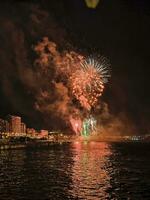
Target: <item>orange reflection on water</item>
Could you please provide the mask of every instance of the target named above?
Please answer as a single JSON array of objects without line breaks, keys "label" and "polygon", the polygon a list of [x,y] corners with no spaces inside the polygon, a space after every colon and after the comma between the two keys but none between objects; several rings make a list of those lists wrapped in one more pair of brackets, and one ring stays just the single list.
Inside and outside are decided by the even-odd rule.
[{"label": "orange reflection on water", "polygon": [[107,143],[89,142],[85,142],[87,141],[83,142],[75,142],[73,143],[74,153],[74,162],[72,176],[72,181],[73,183],[71,192],[75,197],[92,200],[97,199],[105,199],[110,196],[108,196],[107,190],[110,186],[110,178],[107,169],[109,162],[109,156],[112,154],[109,146]]}]

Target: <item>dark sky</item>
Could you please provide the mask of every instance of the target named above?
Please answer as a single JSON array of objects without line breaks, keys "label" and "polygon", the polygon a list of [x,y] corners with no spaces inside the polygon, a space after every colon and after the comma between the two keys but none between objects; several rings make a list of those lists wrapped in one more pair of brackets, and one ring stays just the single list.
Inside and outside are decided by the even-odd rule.
[{"label": "dark sky", "polygon": [[143,134],[150,129],[150,104],[149,81],[150,68],[149,63],[150,53],[149,49],[150,45],[150,2],[146,0],[100,0],[99,4],[96,9],[88,9],[85,5],[84,0],[26,0],[11,1],[6,0],[5,2],[1,2],[0,9],[0,71],[1,77],[0,84],[0,116],[3,117],[9,113],[22,115],[25,122],[31,126],[42,127],[43,118],[41,113],[34,109],[34,97],[27,88],[25,82],[30,82],[32,78],[28,79],[20,68],[24,66],[30,70],[34,61],[34,55],[31,47],[40,40],[43,36],[47,36],[63,48],[64,45],[67,49],[67,42],[72,47],[78,51],[85,51],[89,53],[100,53],[105,56],[110,60],[112,71],[112,77],[104,93],[102,99],[108,103],[111,112],[115,114],[124,112],[128,116]]}]

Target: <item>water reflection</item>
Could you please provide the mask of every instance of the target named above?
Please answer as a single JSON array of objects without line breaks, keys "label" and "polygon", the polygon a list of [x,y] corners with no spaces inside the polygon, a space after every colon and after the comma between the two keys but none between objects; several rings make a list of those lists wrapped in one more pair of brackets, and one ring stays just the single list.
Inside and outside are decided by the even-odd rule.
[{"label": "water reflection", "polygon": [[78,199],[95,200],[116,199],[114,200],[125,199],[149,199],[150,195],[150,175],[149,171],[150,167],[150,163],[149,159],[150,155],[150,147],[149,143],[110,143],[112,144],[91,142],[87,143],[82,142],[78,143],[72,143],[54,144],[46,148],[21,149],[0,151],[0,200],[28,200],[32,199],[39,200],[73,200]]},{"label": "water reflection", "polygon": [[0,162],[1,173],[0,174],[0,200],[25,199],[34,199],[43,200],[48,199],[52,200],[71,199],[85,199],[89,200],[100,199],[107,199],[108,195],[108,189],[110,186],[110,177],[108,173],[108,167],[111,153],[111,149],[109,145],[105,143],[86,142],[84,143],[77,143],[58,145],[53,146],[47,149],[28,149],[5,151],[1,151],[0,154],[1,157]]},{"label": "water reflection", "polygon": [[40,200],[57,200],[66,199],[66,200],[71,198],[68,193],[68,190],[72,184],[71,175],[70,177],[73,162],[72,161],[72,152],[69,148],[69,145],[59,145],[59,144],[46,149],[32,149],[12,150],[0,151],[0,196],[0,200],[18,200],[22,199],[27,200],[31,199]]},{"label": "water reflection", "polygon": [[16,193],[19,197],[22,192],[22,184],[24,181],[24,162],[25,152],[14,150],[13,151],[1,150],[0,153],[0,199],[5,199],[9,200],[15,199],[15,198]]},{"label": "water reflection", "polygon": [[108,171],[107,171],[110,160],[109,158],[112,153],[109,144],[105,143],[89,142],[86,142],[86,141],[82,143],[76,142],[72,144],[74,151],[74,158],[73,156],[74,163],[72,171],[72,180],[73,184],[72,188],[71,193],[74,198],[77,197],[80,199],[87,199],[91,200],[98,199],[105,199],[109,198],[109,194],[108,191],[111,186],[110,185],[110,177]]}]

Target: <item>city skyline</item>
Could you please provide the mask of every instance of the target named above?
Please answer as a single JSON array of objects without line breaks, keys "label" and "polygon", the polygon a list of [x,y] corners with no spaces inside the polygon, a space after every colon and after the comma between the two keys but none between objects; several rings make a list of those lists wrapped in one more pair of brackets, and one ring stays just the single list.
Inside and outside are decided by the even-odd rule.
[{"label": "city skyline", "polygon": [[7,137],[26,137],[41,138],[45,137],[48,138],[48,130],[44,129],[39,130],[35,130],[35,129],[30,127],[30,128],[23,122],[21,117],[20,116],[10,115],[10,114],[6,116],[5,119],[1,119],[0,117],[0,133],[3,134],[7,134]]}]

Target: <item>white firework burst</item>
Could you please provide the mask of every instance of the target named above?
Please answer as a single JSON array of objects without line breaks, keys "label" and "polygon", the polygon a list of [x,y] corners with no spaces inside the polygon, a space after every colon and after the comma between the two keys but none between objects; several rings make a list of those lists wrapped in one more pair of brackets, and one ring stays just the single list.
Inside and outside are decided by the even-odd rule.
[{"label": "white firework burst", "polygon": [[97,71],[97,72],[101,78],[102,83],[107,83],[109,78],[110,78],[111,74],[110,76],[110,65],[108,61],[105,57],[102,56],[97,59],[92,58],[94,57],[89,57],[82,62],[81,63],[82,70],[85,72],[88,70],[90,70],[93,71],[91,70]]}]

